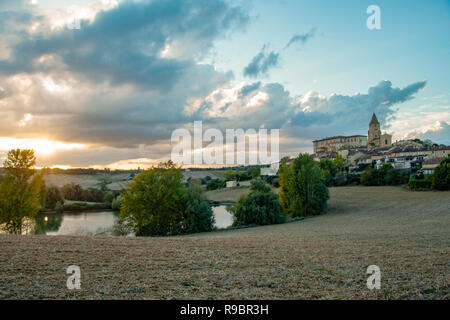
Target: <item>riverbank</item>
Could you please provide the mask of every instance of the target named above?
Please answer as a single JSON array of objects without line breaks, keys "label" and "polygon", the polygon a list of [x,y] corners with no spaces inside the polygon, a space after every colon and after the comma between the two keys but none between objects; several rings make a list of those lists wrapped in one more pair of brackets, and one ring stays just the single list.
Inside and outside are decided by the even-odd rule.
[{"label": "riverbank", "polygon": [[[286,224],[163,238],[145,238],[42,236],[0,236],[0,299],[67,299],[285,299],[450,299],[449,262],[450,192],[413,192],[395,187],[340,187],[331,189],[328,214]],[[82,282],[80,292],[66,289],[66,268],[70,265],[77,265],[81,268]],[[381,290],[368,290],[366,268],[374,264],[381,268]]]}]

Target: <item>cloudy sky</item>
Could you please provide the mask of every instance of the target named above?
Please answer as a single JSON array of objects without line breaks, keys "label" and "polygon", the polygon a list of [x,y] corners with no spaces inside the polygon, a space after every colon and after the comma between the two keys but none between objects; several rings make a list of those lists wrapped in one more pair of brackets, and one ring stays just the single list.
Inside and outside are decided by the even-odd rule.
[{"label": "cloudy sky", "polygon": [[[11,148],[35,148],[40,166],[87,166],[125,168],[151,165],[170,157],[172,131],[178,128],[191,128],[195,120],[202,120],[204,128],[255,128],[280,129],[280,151],[282,155],[294,155],[300,152],[312,152],[312,140],[334,135],[366,134],[372,112],[376,113],[384,131],[393,134],[395,140],[414,137],[429,138],[438,143],[450,144],[450,4],[447,0],[425,1],[363,1],[288,0],[278,1],[254,0],[163,0],[159,1],[59,0],[0,0],[0,161]],[[375,3],[381,8],[381,30],[368,30],[366,7]]]}]

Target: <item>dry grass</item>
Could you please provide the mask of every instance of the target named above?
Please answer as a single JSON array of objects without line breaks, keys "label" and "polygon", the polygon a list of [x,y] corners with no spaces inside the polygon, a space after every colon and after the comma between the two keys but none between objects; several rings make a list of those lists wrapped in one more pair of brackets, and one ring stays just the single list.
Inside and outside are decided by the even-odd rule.
[{"label": "dry grass", "polygon": [[[0,236],[0,298],[28,298],[32,299],[63,298],[89,299],[96,298],[147,299],[199,298],[214,299],[407,299],[449,299],[449,268],[450,192],[411,192],[396,187],[342,187],[331,189],[328,214],[288,224],[169,238],[113,238],[29,236]],[[74,264],[80,266],[82,273],[82,288],[79,292],[66,289],[66,267]],[[373,264],[378,265],[382,271],[381,290],[370,291],[366,287],[366,267]]]}]

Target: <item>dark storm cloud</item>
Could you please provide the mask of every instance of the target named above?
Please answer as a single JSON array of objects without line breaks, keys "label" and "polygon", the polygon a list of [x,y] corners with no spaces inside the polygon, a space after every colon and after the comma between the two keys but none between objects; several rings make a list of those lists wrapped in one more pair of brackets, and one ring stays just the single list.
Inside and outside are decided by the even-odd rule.
[{"label": "dark storm cloud", "polygon": [[302,34],[297,34],[293,35],[289,41],[284,48],[285,49],[289,48],[291,45],[297,42],[304,44],[313,37],[315,36],[315,31],[316,33],[317,28],[312,28],[309,32]]},{"label": "dark storm cloud", "polygon": [[279,54],[273,51],[268,53],[266,51],[266,46],[264,46],[259,53],[255,56],[253,58],[248,65],[244,68],[243,72],[244,76],[248,77],[255,78],[261,75],[266,75],[270,69],[277,66],[279,62]]},{"label": "dark storm cloud", "polygon": [[[216,71],[212,65],[198,63],[199,59],[207,53],[215,40],[236,29],[242,29],[248,23],[248,16],[243,10],[222,0],[165,0],[160,1],[122,2],[115,8],[98,12],[93,21],[81,21],[81,29],[40,29],[32,34],[26,29],[19,29],[20,40],[8,43],[11,53],[9,58],[0,61],[0,98],[4,104],[0,112],[0,136],[18,137],[43,135],[63,141],[125,147],[149,144],[170,137],[171,131],[191,120],[183,109],[189,97],[204,97],[217,87],[229,82],[234,76],[231,72]],[[24,10],[15,11],[9,8],[0,14],[23,15],[35,21],[42,18],[35,12],[31,17],[29,12]],[[66,93],[48,92],[48,81],[70,88]],[[28,113],[34,117],[24,126],[18,127],[19,121]]]},{"label": "dark storm cloud", "polygon": [[218,0],[214,1],[164,0],[166,1],[123,2],[116,8],[99,12],[93,22],[81,21],[81,30],[72,30],[65,28],[55,33],[30,35],[13,47],[12,59],[0,61],[0,72],[7,74],[30,72],[49,71],[47,67],[42,67],[36,60],[46,54],[54,54],[60,57],[65,65],[64,69],[81,75],[86,79],[97,82],[104,80],[116,85],[129,83],[157,90],[169,90],[194,63],[192,56],[169,58],[162,57],[161,53],[167,45],[182,43],[187,47],[191,46],[193,52],[197,55],[210,48],[214,40],[231,29],[244,26],[249,18],[239,8],[231,7],[225,2]]}]

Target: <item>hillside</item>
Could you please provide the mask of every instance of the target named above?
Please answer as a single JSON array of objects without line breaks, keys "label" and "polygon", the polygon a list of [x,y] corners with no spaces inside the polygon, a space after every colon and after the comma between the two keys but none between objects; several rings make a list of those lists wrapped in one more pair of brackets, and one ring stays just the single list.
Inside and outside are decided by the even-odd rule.
[{"label": "hillside", "polygon": [[[327,214],[287,224],[166,238],[120,238],[25,236],[0,236],[0,298],[66,298],[89,299],[95,298],[182,299],[190,298],[223,299],[392,299],[449,299],[449,264],[450,192],[412,192],[396,187],[341,187],[331,189],[331,197]],[[66,267],[74,264],[80,266],[82,274],[82,290],[72,292],[66,288]],[[381,268],[381,290],[369,291],[366,286],[366,267],[374,264]]]}]

